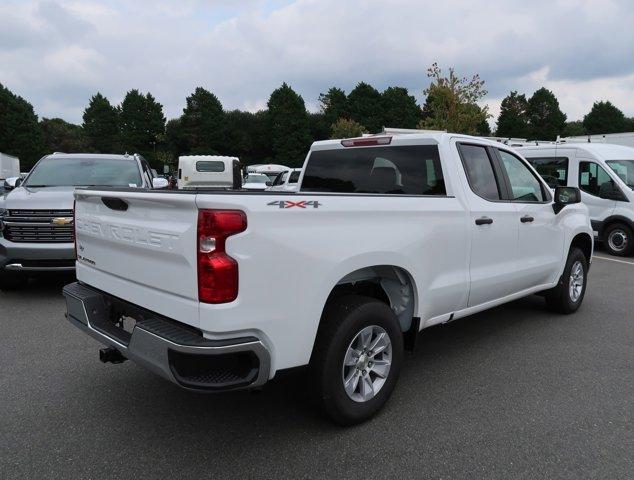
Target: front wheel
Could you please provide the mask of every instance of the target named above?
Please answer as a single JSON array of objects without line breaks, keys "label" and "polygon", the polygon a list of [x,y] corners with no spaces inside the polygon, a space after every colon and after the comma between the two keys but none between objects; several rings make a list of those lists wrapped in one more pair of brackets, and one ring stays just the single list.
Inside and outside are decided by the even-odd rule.
[{"label": "front wheel", "polygon": [[580,306],[585,295],[587,281],[588,265],[586,257],[579,248],[573,247],[569,253],[565,268],[558,286],[546,292],[545,298],[548,305],[553,310],[561,313],[568,314],[575,312]]},{"label": "front wheel", "polygon": [[359,423],[371,417],[381,409],[391,395],[399,375],[403,356],[403,335],[396,317],[388,305],[372,298],[358,295],[346,295],[330,302],[325,309],[310,364],[310,384],[314,398],[329,417],[341,426]]},{"label": "front wheel", "polygon": [[616,256],[627,256],[631,254],[634,247],[634,241],[632,229],[623,224],[615,224],[609,226],[604,233],[604,244],[609,253]]}]

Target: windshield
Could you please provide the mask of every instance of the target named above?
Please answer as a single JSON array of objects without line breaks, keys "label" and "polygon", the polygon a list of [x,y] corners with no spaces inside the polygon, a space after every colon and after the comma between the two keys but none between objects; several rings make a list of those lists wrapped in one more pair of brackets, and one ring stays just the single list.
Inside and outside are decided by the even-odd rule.
[{"label": "windshield", "polygon": [[134,160],[107,158],[62,158],[48,157],[39,162],[29,176],[24,185],[28,187],[80,186],[114,186],[137,187],[141,186],[142,182],[139,170]]},{"label": "windshield", "polygon": [[629,160],[610,160],[606,162],[611,169],[620,177],[623,182],[631,188],[634,189],[634,158]]},{"label": "windshield", "polygon": [[245,179],[245,183],[259,183],[266,184],[267,180],[268,182],[270,178],[263,174],[249,174]]}]

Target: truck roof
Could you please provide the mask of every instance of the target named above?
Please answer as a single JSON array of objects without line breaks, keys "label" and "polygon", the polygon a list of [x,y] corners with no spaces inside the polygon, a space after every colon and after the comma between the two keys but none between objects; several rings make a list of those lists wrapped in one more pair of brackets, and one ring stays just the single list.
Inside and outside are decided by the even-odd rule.
[{"label": "truck roof", "polygon": [[[356,139],[369,139],[383,137],[392,137],[391,144],[405,142],[418,142],[440,144],[455,138],[459,138],[468,141],[473,141],[482,144],[486,144],[499,147],[505,145],[500,142],[481,137],[438,131],[412,130],[399,129],[384,129],[384,133],[365,135]],[[311,150],[322,150],[334,148],[343,148],[342,143],[343,140],[356,140],[354,139],[333,139],[329,140],[323,140],[314,142],[311,147]]]},{"label": "truck roof", "polygon": [[92,159],[96,160],[101,159],[115,159],[128,160],[132,161],[135,160],[135,155],[123,154],[108,154],[86,153],[68,153],[56,152],[52,154],[46,155],[47,158],[63,158]]}]

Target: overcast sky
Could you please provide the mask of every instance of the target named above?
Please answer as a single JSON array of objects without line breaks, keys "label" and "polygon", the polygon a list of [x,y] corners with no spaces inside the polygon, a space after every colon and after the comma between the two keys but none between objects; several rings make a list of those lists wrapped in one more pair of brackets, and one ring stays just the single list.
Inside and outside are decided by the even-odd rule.
[{"label": "overcast sky", "polygon": [[0,0],[0,83],[32,102],[39,117],[60,117],[78,123],[91,95],[99,90],[116,105],[132,87],[151,92],[163,105],[167,119],[181,115],[186,97],[199,85],[217,94],[225,108],[263,109],[272,90],[285,81],[301,94],[310,110],[316,110],[318,94],[335,85],[349,91],[361,80],[381,89],[391,85],[405,86],[422,102],[427,67],[436,60],[441,67],[454,66],[460,75],[469,76],[477,72],[485,80],[492,113],[497,114],[500,101],[511,89],[530,94],[542,85],[554,91],[570,120],[581,119],[595,100],[610,100],[630,116],[634,116],[634,3],[630,0],[487,1],[361,0],[139,0],[65,1]]}]

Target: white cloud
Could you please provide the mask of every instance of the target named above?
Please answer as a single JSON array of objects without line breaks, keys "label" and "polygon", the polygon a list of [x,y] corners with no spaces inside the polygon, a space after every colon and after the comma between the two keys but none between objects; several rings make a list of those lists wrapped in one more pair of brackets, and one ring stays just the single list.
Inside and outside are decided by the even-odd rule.
[{"label": "white cloud", "polygon": [[380,88],[390,85],[407,86],[420,101],[427,82],[424,71],[433,62],[454,67],[464,76],[477,72],[487,81],[491,111],[495,114],[502,97],[514,89],[530,94],[542,85],[553,90],[570,119],[580,118],[596,99],[609,99],[630,115],[634,115],[632,84],[634,49],[634,14],[628,1],[587,0],[491,1],[486,4],[453,0],[431,3],[414,0],[294,0],[249,0],[242,2],[188,0],[176,2],[161,1],[90,0],[12,1],[0,5],[0,82],[31,101],[41,116],[59,116],[77,122],[90,96],[98,90],[117,103],[131,87],[152,92],[165,107],[167,118],[180,115],[186,98],[198,85],[215,92],[227,108],[263,108],[271,91],[286,80],[301,94],[310,108],[316,108],[318,94],[335,85],[349,90],[362,79]]}]

